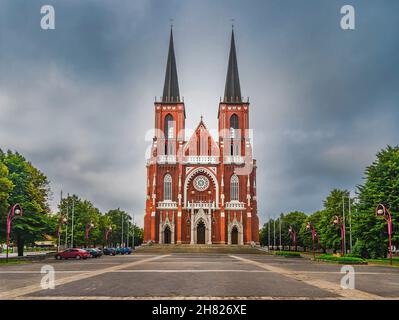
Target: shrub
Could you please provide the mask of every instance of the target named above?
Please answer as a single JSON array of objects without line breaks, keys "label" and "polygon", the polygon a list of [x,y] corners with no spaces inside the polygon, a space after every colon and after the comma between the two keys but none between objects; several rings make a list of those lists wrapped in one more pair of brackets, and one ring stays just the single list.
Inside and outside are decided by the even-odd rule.
[{"label": "shrub", "polygon": [[346,256],[340,257],[342,256],[337,256],[325,254],[317,257],[316,256],[316,260],[332,262],[346,264],[367,264],[367,262],[363,259],[358,257],[350,256]]},{"label": "shrub", "polygon": [[293,257],[300,258],[301,256],[299,252],[287,251],[277,251],[273,254],[280,256],[289,257]]}]

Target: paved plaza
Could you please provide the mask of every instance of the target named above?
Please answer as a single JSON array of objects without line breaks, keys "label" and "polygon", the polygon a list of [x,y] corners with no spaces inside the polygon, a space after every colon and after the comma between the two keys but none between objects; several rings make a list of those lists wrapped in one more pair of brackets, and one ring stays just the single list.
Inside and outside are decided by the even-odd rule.
[{"label": "paved plaza", "polygon": [[[58,261],[52,259],[25,264],[0,265],[0,299],[180,299],[184,298],[223,299],[239,299],[243,298],[258,299],[386,299],[399,298],[399,269],[379,266],[355,266],[355,289],[342,289],[340,283],[343,276],[340,265],[313,262],[307,259],[277,257],[272,255],[262,254],[176,253],[160,254],[156,253],[144,254],[139,252],[128,256],[105,256],[98,259]],[[44,276],[40,271],[44,265],[53,266],[55,273],[55,289],[43,289],[40,284]]]}]

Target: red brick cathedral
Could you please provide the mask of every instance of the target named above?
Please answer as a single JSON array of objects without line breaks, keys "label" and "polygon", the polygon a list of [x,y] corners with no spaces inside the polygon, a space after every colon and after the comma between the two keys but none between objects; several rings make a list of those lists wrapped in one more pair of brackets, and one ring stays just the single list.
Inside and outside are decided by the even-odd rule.
[{"label": "red brick cathedral", "polygon": [[189,140],[185,140],[185,127],[186,111],[184,101],[180,96],[173,40],[173,34],[171,29],[169,48],[163,94],[160,100],[155,102],[155,131],[150,158],[147,163],[146,211],[144,221],[144,241],[163,244],[259,244],[259,221],[257,213],[256,180],[256,162],[252,157],[252,148],[249,129],[249,102],[242,99],[239,78],[234,36],[234,31],[232,32],[229,58],[224,97],[220,103],[217,111],[218,119],[218,142],[213,139],[202,118]]}]

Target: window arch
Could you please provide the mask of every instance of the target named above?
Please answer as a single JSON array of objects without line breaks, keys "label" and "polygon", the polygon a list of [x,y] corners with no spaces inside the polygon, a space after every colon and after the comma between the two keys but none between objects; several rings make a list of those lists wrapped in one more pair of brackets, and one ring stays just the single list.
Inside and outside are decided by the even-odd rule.
[{"label": "window arch", "polygon": [[173,153],[173,141],[169,141],[169,139],[173,139],[174,138],[175,124],[173,116],[169,113],[165,118],[164,125],[165,145],[165,154],[168,155],[172,155]]},{"label": "window arch", "polygon": [[234,174],[231,178],[230,189],[230,195],[231,201],[238,201],[239,199],[239,181],[238,176]]},{"label": "window arch", "polygon": [[230,132],[232,141],[231,142],[231,151],[230,149],[231,155],[239,155],[239,142],[240,144],[239,135],[239,119],[236,113],[230,116]]},{"label": "window arch", "polygon": [[164,177],[164,200],[167,201],[171,201],[172,199],[172,178],[170,174],[166,174]]},{"label": "window arch", "polygon": [[172,115],[170,114],[169,114],[165,117],[164,126],[164,131],[165,139],[173,139],[174,137],[174,119]]},{"label": "window arch", "polygon": [[239,120],[237,114],[233,114],[230,118],[230,129],[239,129]]}]

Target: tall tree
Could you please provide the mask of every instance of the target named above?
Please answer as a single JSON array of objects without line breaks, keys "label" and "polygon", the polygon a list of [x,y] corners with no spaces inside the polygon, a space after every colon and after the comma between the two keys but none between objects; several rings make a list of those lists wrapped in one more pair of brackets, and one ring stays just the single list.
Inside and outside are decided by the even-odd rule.
[{"label": "tall tree", "polygon": [[[343,218],[343,199],[348,199],[349,195],[349,191],[345,190],[333,189],[324,201],[324,208],[321,213],[319,221],[316,226],[319,236],[320,241],[320,245],[325,248],[329,248],[334,250],[335,252],[341,249],[341,236],[339,227],[334,225],[333,223],[335,216]],[[345,227],[348,227],[347,223]]]},{"label": "tall tree", "polygon": [[359,202],[357,208],[357,213],[353,222],[354,235],[355,241],[354,252],[366,258],[370,257],[374,258],[386,256],[388,249],[387,222],[381,217],[375,217],[375,209],[378,204],[382,203],[388,207],[392,216],[394,233],[393,234],[393,244],[399,247],[399,235],[398,231],[399,215],[399,146],[389,146],[377,153],[376,160],[369,166],[365,169],[365,183],[358,186],[358,196]]},{"label": "tall tree", "polygon": [[14,219],[12,229],[11,240],[16,241],[18,249],[18,255],[23,256],[24,244],[34,244],[34,241],[43,239],[44,235],[49,232],[49,211],[48,200],[50,192],[48,179],[41,171],[36,168],[19,153],[10,151],[2,155],[4,164],[8,169],[9,172],[8,177],[14,186],[9,195],[8,203],[12,205],[17,203],[20,204],[23,210],[23,216]]},{"label": "tall tree", "polygon": [[[70,195],[63,199],[62,200],[59,209],[63,216],[67,218],[67,224],[63,226],[61,240],[62,238],[62,243],[65,243],[65,237],[68,236],[67,242],[68,246],[81,247],[94,245],[102,243],[101,237],[102,227],[100,222],[101,214],[99,210],[88,200],[81,199],[76,195]],[[86,240],[86,229],[91,223],[93,225],[88,232],[88,240]],[[67,227],[69,233],[65,233]]]},{"label": "tall tree", "polygon": [[[310,223],[315,229],[318,235],[319,235],[319,229],[321,217],[322,216],[324,212],[322,211],[317,211],[312,214],[312,215],[308,216],[302,225],[300,229],[300,233],[303,243],[305,249],[305,251],[307,247],[312,249],[313,245],[312,234],[311,230],[307,230],[307,224]],[[321,248],[325,251],[326,248],[321,246],[320,245],[319,241],[315,241],[315,249]]]},{"label": "tall tree", "polygon": [[[119,208],[117,209],[113,209],[108,211],[105,215],[105,216],[109,217],[112,222],[113,228],[112,234],[111,234],[110,238],[110,242],[114,245],[118,245],[122,246],[123,243],[126,243],[126,233],[128,230],[128,220],[130,225],[132,219],[128,213]],[[122,229],[123,231],[123,240],[122,237]]]},{"label": "tall tree", "polygon": [[[288,232],[289,227],[291,226],[292,228],[296,233],[296,245],[298,246],[302,246],[302,248],[304,244],[303,241],[303,236],[300,232],[302,226],[306,220],[307,218],[306,214],[302,212],[298,211],[294,211],[284,215],[282,218],[282,227],[281,225],[282,233],[283,243],[289,245],[289,246],[293,246],[294,244]],[[297,250],[296,246],[294,250]]]},{"label": "tall tree", "polygon": [[0,207],[0,243],[5,242],[6,236],[6,228],[3,226],[6,226],[6,222],[9,206],[9,199],[10,193],[14,186],[9,177],[9,173],[8,169],[4,164],[2,160],[2,153],[0,149]]}]

